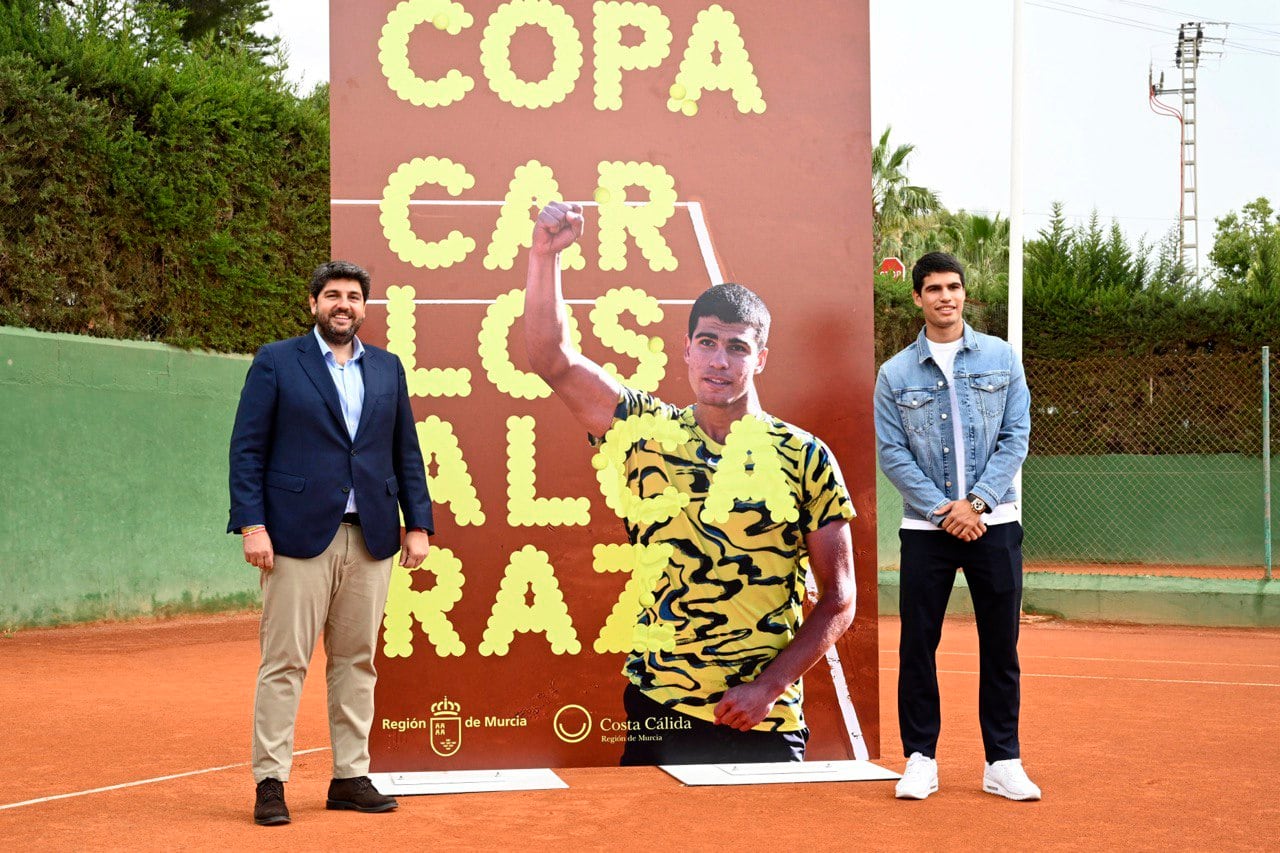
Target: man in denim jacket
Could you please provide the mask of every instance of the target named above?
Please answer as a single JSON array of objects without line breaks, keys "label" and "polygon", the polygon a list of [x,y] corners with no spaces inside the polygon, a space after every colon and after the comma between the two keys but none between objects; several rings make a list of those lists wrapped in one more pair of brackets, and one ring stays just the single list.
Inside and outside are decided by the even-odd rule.
[{"label": "man in denim jacket", "polygon": [[983,790],[1015,800],[1039,800],[1041,792],[1022,769],[1018,736],[1020,672],[1017,650],[1022,589],[1022,528],[1014,478],[1027,453],[1030,427],[1029,394],[1022,366],[1007,341],[975,332],[961,317],[965,298],[964,271],[954,256],[929,252],[912,269],[913,297],[926,322],[917,340],[881,366],[875,392],[875,421],[879,466],[903,496],[904,514],[901,530],[899,721],[907,767],[895,791],[899,799],[924,799],[938,789],[936,747],[941,725],[935,655],[957,568],[963,567],[973,602],[980,643],[979,716],[985,751]]}]

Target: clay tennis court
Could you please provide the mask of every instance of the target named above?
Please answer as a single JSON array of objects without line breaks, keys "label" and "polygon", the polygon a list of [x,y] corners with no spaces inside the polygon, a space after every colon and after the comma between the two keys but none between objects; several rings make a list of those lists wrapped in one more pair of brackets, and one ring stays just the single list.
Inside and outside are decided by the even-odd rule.
[{"label": "clay tennis court", "polygon": [[[253,788],[247,764],[253,680],[257,662],[256,614],[239,615],[32,631],[0,637],[0,676],[5,722],[0,764],[0,835],[9,849],[245,849],[279,845],[294,849],[580,850],[975,849],[1274,849],[1280,807],[1273,780],[1280,765],[1280,631],[1089,625],[1049,622],[1025,624],[1022,638],[1025,760],[1046,795],[1041,803],[1014,803],[980,792],[982,755],[976,719],[976,638],[972,621],[949,620],[939,661],[944,718],[939,757],[942,791],[925,802],[896,802],[891,782],[686,788],[656,768],[562,769],[568,790],[402,798],[399,811],[378,816],[323,810],[330,769],[321,677],[308,680],[298,724],[298,757],[287,793],[294,820],[288,827],[260,828],[251,823]],[[881,620],[882,764],[900,771],[894,708],[897,620]]]}]

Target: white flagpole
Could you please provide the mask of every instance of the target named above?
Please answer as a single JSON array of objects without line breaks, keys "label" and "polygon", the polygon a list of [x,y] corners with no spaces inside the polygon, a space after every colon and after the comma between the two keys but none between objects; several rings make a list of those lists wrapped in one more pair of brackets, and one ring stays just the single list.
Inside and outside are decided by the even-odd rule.
[{"label": "white flagpole", "polygon": [[[1023,220],[1022,160],[1023,8],[1023,0],[1013,0],[1012,68],[1011,139],[1010,163],[1009,264],[1008,299],[1008,339],[1017,358],[1021,361],[1023,352]],[[1024,499],[1022,492],[1022,471],[1019,467],[1014,483],[1021,504]]]}]

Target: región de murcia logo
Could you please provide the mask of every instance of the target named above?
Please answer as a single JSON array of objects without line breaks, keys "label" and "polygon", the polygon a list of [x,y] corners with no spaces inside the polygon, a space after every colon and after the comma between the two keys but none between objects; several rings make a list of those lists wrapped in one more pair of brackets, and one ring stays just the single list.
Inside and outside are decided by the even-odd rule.
[{"label": "regi\u00f3n de murcia logo", "polygon": [[460,716],[460,704],[448,700],[447,696],[431,706],[432,714],[430,721],[430,744],[433,751],[441,757],[451,757],[461,748],[462,720]]}]

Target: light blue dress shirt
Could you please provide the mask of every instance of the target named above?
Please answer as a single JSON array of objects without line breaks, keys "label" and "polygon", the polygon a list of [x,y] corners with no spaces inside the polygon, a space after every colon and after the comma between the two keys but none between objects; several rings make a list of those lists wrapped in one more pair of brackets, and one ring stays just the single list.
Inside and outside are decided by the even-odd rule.
[{"label": "light blue dress shirt", "polygon": [[[336,387],[344,420],[350,437],[354,441],[363,407],[364,387],[362,361],[364,348],[358,337],[353,339],[353,356],[344,364],[338,364],[331,348],[320,333],[317,327],[313,327],[313,333],[319,343],[324,360]],[[357,512],[357,498],[354,486],[349,494],[345,512],[350,513]]]}]

